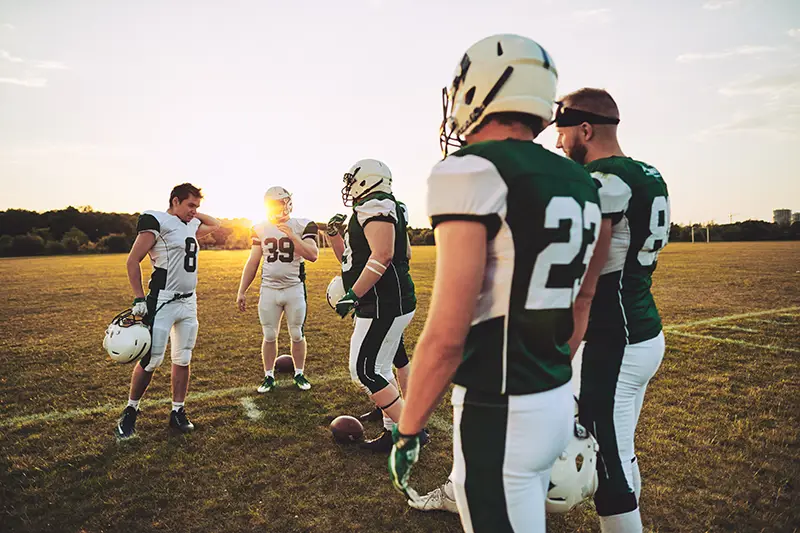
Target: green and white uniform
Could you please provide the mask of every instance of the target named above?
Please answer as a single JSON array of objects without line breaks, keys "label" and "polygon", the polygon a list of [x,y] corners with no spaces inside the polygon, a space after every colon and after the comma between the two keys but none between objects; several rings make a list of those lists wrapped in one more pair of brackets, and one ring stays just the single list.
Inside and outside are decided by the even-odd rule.
[{"label": "green and white uniform", "polygon": [[356,201],[344,238],[345,249],[342,255],[342,278],[346,290],[351,289],[367,265],[372,252],[363,229],[370,223],[381,222],[393,224],[395,231],[394,255],[382,276],[372,288],[358,299],[354,331],[351,338],[350,355],[350,369],[352,379],[365,387],[373,394],[385,388],[394,377],[392,370],[392,361],[399,347],[405,327],[410,323],[416,308],[415,288],[409,272],[407,241],[407,215],[403,206],[391,194],[374,193]]},{"label": "green and white uniform", "polygon": [[435,166],[428,181],[428,212],[434,227],[451,220],[479,221],[486,226],[488,235],[485,274],[461,362],[454,379],[454,468],[452,477],[463,524],[468,531],[544,531],[544,503],[553,462],[566,447],[573,428],[573,402],[568,383],[571,377],[569,339],[573,331],[572,306],[578,294],[599,233],[601,218],[596,184],[582,167],[531,142],[509,140],[480,143],[463,148]]},{"label": "green and white uniform", "polygon": [[639,477],[634,448],[634,434],[647,385],[659,366],[664,354],[664,341],[660,317],[650,290],[659,252],[667,244],[670,222],[670,207],[667,187],[659,172],[653,166],[625,157],[610,157],[594,161],[586,166],[599,185],[600,202],[604,217],[611,217],[613,228],[609,258],[601,273],[592,305],[581,366],[580,409],[581,423],[592,431],[600,444],[601,460],[597,461],[600,486],[594,498],[599,516],[638,512]]}]

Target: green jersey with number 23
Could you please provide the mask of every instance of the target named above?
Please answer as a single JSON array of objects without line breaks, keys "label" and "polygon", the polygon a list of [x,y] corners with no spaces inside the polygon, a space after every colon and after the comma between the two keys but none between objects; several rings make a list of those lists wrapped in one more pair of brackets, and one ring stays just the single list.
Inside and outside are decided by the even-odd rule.
[{"label": "green jersey with number 23", "polygon": [[462,361],[454,379],[455,383],[470,389],[495,394],[528,394],[550,390],[566,383],[571,379],[570,352],[567,342],[573,331],[572,307],[580,290],[599,233],[601,218],[597,186],[583,167],[532,142],[505,140],[479,143],[462,148],[435,166],[428,181],[428,213],[434,227],[449,220],[473,220],[486,224],[488,239],[484,279],[466,342]]}]

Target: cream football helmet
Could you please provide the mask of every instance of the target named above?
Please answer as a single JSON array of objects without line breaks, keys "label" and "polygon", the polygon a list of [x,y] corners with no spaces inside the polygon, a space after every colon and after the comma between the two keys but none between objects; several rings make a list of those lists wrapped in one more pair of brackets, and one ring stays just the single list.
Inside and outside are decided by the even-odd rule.
[{"label": "cream football helmet", "polygon": [[336,304],[346,293],[342,277],[338,275],[332,279],[327,288],[326,292],[327,300],[331,308],[335,309]]},{"label": "cream football helmet", "polygon": [[127,309],[116,316],[106,330],[103,346],[107,351],[112,360],[119,363],[130,363],[135,361],[146,354],[151,345],[151,336],[148,328],[139,317],[134,316],[131,310]]},{"label": "cream football helmet", "polygon": [[351,207],[354,201],[368,194],[375,192],[382,192],[392,194],[391,185],[392,179],[391,172],[387,165],[378,160],[370,159],[365,159],[357,162],[345,173],[343,178],[344,186],[342,189],[342,198],[345,206]]},{"label": "cream football helmet", "polygon": [[486,116],[501,112],[525,114],[540,117],[549,123],[552,117],[558,74],[552,59],[542,46],[528,38],[510,34],[499,34],[480,40],[468,49],[457,68],[450,86],[443,89],[443,119],[440,129],[440,145],[445,158],[449,147],[461,147],[464,143],[464,137],[472,132]]},{"label": "cream football helmet", "polygon": [[546,498],[546,511],[552,513],[565,513],[587,499],[593,496],[598,487],[597,464],[597,454],[599,450],[599,445],[593,436],[581,425],[576,421],[573,435],[567,447],[554,464],[551,474],[550,485]]},{"label": "cream football helmet", "polygon": [[284,188],[279,186],[275,186],[268,189],[264,197],[264,201],[267,211],[268,219],[272,222],[283,222],[288,220],[293,208],[292,197],[291,193]]}]

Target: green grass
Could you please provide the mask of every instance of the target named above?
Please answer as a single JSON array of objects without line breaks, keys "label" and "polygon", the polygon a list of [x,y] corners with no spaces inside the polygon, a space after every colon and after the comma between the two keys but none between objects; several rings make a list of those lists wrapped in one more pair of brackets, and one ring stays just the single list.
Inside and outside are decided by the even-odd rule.
[{"label": "green grass", "polygon": [[[198,429],[186,437],[168,432],[169,364],[160,368],[142,405],[138,439],[119,446],[110,433],[126,398],[131,367],[112,364],[100,346],[107,322],[131,301],[121,254],[0,260],[0,503],[0,531],[117,531],[461,531],[456,515],[412,512],[389,484],[384,459],[332,441],[327,426],[333,415],[362,413],[370,407],[366,396],[348,380],[347,361],[350,325],[330,311],[323,294],[337,267],[328,249],[309,270],[308,375],[315,387],[307,394],[295,390],[288,375],[280,378],[277,392],[261,396],[254,392],[261,378],[256,289],[251,288],[247,313],[235,309],[235,294],[246,251],[201,252],[198,294],[200,329],[187,408]],[[800,468],[798,359],[800,355],[800,246],[796,243],[671,244],[660,257],[654,290],[667,328],[667,354],[650,387],[636,438],[644,485],[641,507],[646,527],[656,532],[683,531],[775,532],[796,531],[800,522]],[[451,464],[450,411],[445,402],[434,415],[432,444],[425,448],[412,479],[418,490],[428,490],[445,480]],[[421,306],[406,336],[411,350],[424,322],[433,278],[434,248],[415,248],[412,266]],[[549,531],[600,531],[590,504],[567,515],[550,517]],[[679,325],[715,317],[790,308],[784,312],[685,327]],[[263,415],[251,421],[240,401],[250,397]],[[287,333],[281,332],[281,353],[288,352]],[[366,429],[377,434],[378,423]]]}]

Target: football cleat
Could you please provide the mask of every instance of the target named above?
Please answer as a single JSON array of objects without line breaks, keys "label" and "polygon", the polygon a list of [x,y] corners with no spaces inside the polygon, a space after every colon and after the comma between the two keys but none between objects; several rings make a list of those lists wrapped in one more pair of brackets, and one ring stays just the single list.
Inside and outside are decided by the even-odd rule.
[{"label": "football cleat", "polygon": [[257,389],[257,393],[265,393],[274,390],[276,386],[275,382],[275,378],[272,376],[265,376],[265,377],[261,385]]},{"label": "football cleat", "polygon": [[422,511],[443,511],[458,514],[458,508],[455,500],[448,497],[445,489],[446,485],[452,483],[448,480],[445,484],[435,489],[427,494],[416,499],[409,499],[407,503],[412,508]]},{"label": "football cleat", "polygon": [[176,411],[175,410],[171,411],[169,426],[174,429],[176,429],[183,433],[187,433],[194,430],[194,425],[189,420],[183,407]]},{"label": "football cleat", "polygon": [[371,422],[375,422],[383,420],[383,414],[380,408],[376,408],[369,412],[362,414],[358,418],[362,423]]},{"label": "football cleat", "polygon": [[375,453],[389,453],[394,445],[391,430],[384,429],[382,433],[377,438],[363,442],[359,445],[363,449],[369,450]]},{"label": "football cleat", "polygon": [[298,374],[294,376],[294,382],[298,389],[305,391],[310,389],[312,384],[308,381],[303,374]]},{"label": "football cleat", "polygon": [[123,411],[121,416],[119,419],[114,431],[115,435],[118,440],[126,440],[136,436],[135,426],[138,410],[131,406],[127,406]]}]

